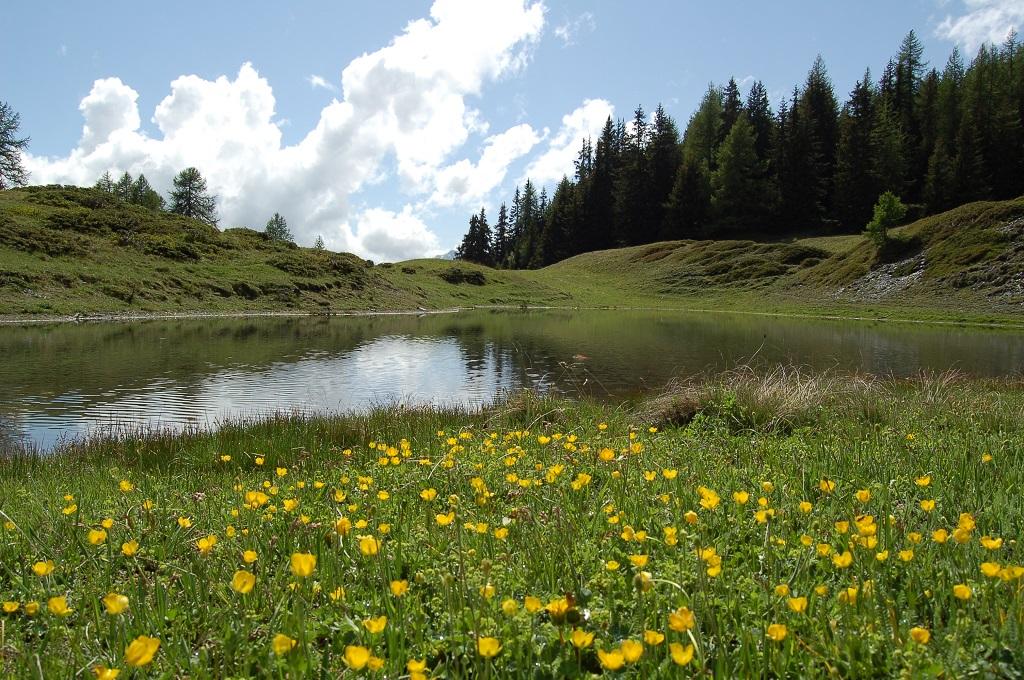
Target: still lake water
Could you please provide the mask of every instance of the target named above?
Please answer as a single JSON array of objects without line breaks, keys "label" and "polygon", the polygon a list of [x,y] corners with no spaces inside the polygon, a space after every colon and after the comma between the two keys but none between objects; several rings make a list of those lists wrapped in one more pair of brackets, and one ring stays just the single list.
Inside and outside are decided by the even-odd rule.
[{"label": "still lake water", "polygon": [[658,388],[674,377],[726,370],[746,362],[906,376],[925,370],[957,369],[979,376],[1019,375],[1024,365],[1024,332],[980,330],[952,326],[796,319],[750,315],[645,311],[527,311],[489,310],[453,314],[179,320],[0,327],[0,450],[15,440],[46,448],[61,440],[114,427],[212,427],[222,420],[281,411],[352,411],[383,403],[486,404],[504,391],[524,388],[612,399]]}]

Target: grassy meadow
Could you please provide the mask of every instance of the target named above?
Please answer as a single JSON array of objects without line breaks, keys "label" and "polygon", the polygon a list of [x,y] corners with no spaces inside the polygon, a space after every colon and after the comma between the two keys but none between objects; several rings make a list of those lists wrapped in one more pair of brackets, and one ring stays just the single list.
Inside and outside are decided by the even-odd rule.
[{"label": "grassy meadow", "polygon": [[360,416],[283,418],[229,425],[217,431],[86,442],[47,456],[23,453],[0,459],[0,673],[6,677],[377,677],[381,678],[612,677],[1018,677],[1024,665],[1024,554],[1018,541],[1024,521],[1024,383],[981,382],[949,374],[894,381],[778,370],[766,373],[739,371],[700,382],[680,383],[655,398],[616,407],[519,395],[483,411],[384,409]]}]

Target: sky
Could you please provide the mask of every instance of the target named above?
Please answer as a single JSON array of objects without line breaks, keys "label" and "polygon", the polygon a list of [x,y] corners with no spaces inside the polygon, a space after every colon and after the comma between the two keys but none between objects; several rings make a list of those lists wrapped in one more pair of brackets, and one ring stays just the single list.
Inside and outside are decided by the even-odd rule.
[{"label": "sky", "polygon": [[1024,0],[841,0],[585,2],[581,0],[404,0],[377,3],[321,0],[281,3],[231,1],[155,3],[53,1],[12,3],[3,11],[8,29],[0,46],[0,97],[21,115],[21,134],[31,136],[26,162],[31,183],[92,185],[103,172],[143,174],[165,195],[176,172],[191,165],[199,169],[218,198],[220,226],[262,228],[275,211],[285,216],[298,243],[310,246],[320,234],[328,248],[386,262],[441,254],[457,246],[472,213],[486,207],[492,223],[498,207],[527,176],[549,188],[571,171],[582,138],[596,135],[608,116],[630,119],[637,105],[650,112],[660,102],[683,128],[710,82],[723,83],[733,76],[745,91],[756,78],[764,82],[774,106],[803,80],[816,55],[823,56],[841,102],[867,66],[878,76],[908,30],[915,30],[925,46],[925,59],[940,69],[955,45],[969,58],[985,42],[1001,42],[1010,30],[1024,25]]}]

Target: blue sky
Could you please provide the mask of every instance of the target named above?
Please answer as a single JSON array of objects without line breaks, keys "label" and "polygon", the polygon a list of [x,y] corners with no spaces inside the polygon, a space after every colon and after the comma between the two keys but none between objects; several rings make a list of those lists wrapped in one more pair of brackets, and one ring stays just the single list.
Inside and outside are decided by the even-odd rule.
[{"label": "blue sky", "polygon": [[222,226],[261,226],[275,209],[286,215],[301,244],[309,244],[321,233],[329,245],[378,259],[398,259],[441,252],[457,244],[469,213],[484,204],[493,210],[527,173],[550,185],[567,172],[581,136],[592,133],[609,113],[627,118],[638,104],[650,110],[660,101],[683,127],[709,81],[762,79],[774,103],[802,79],[817,53],[825,59],[840,99],[868,66],[877,76],[908,30],[915,29],[926,46],[926,59],[940,68],[955,43],[970,55],[983,40],[998,40],[1024,19],[1024,0],[965,0],[717,2],[660,1],[647,3],[507,0],[407,1],[398,2],[206,3],[16,3],[4,10],[8,25],[20,27],[1,44],[0,96],[22,114],[22,131],[32,137],[28,165],[34,182],[92,183],[103,170],[142,172],[161,190],[184,165],[197,164],[221,199]]}]

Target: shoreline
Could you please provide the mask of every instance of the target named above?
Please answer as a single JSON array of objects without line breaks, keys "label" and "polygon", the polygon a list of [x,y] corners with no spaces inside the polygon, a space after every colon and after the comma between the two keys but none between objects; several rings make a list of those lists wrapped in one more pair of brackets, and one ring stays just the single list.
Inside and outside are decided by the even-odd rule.
[{"label": "shoreline", "polygon": [[32,315],[0,315],[0,326],[89,323],[124,323],[163,320],[189,320],[241,318],[272,318],[398,316],[452,314],[476,310],[571,311],[637,311],[726,314],[829,321],[846,321],[968,327],[1008,330],[1024,330],[1024,315],[1020,321],[991,321],[913,318],[856,314],[819,313],[792,311],[760,311],[745,309],[713,309],[705,307],[685,307],[650,305],[511,305],[494,304],[461,306],[438,309],[350,310],[319,312],[288,310],[259,310],[224,312],[181,311],[177,312],[120,312],[46,316]]}]

